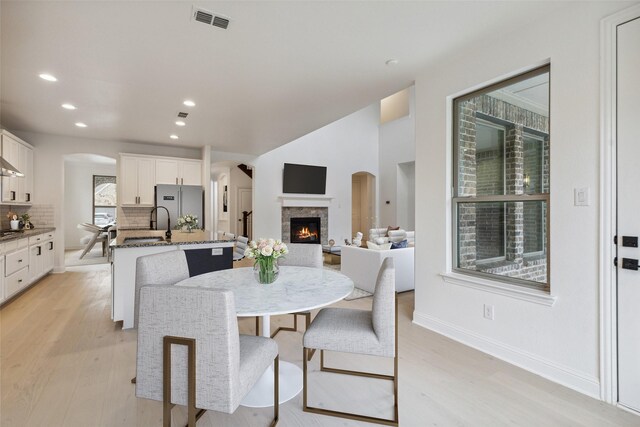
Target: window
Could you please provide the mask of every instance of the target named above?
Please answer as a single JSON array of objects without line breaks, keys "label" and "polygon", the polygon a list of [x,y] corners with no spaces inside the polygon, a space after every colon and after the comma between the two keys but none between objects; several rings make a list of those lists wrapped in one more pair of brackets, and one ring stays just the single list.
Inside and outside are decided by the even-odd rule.
[{"label": "window", "polygon": [[513,78],[455,99],[453,103],[454,191],[453,197],[454,271],[485,277],[549,291],[548,221],[549,215],[549,65]]},{"label": "window", "polygon": [[93,178],[93,212],[94,224],[100,226],[105,226],[115,222],[116,218],[116,176],[108,176],[94,175]]}]

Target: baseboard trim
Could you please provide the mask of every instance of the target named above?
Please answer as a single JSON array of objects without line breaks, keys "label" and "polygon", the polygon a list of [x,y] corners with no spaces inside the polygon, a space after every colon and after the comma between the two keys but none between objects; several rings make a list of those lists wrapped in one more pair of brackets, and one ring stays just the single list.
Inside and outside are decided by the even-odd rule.
[{"label": "baseboard trim", "polygon": [[413,311],[413,323],[483,352],[552,381],[594,398],[601,400],[600,393],[600,385],[598,377],[588,375],[565,366],[556,363],[536,355],[481,335],[425,314]]}]

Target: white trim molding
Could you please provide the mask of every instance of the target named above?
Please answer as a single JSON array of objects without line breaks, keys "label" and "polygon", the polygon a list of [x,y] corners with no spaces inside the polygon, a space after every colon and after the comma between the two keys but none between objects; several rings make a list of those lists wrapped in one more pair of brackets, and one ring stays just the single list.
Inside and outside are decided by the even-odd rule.
[{"label": "white trim molding", "polygon": [[521,286],[489,280],[457,273],[441,273],[440,275],[444,282],[452,284],[492,293],[508,297],[522,300],[547,306],[553,306],[557,300],[557,296],[553,296],[546,292]]},{"label": "white trim molding", "polygon": [[278,196],[281,202],[283,207],[329,207],[333,198],[325,195],[294,194],[288,194],[286,195]]},{"label": "white trim molding", "polygon": [[616,145],[617,141],[616,126],[617,117],[616,104],[616,75],[617,27],[640,16],[640,5],[636,5],[601,20],[600,48],[601,52],[600,75],[600,184],[601,194],[599,210],[600,215],[599,257],[600,271],[599,278],[600,314],[599,318],[600,340],[600,399],[613,404],[618,402],[617,388],[617,315],[616,270],[612,263],[616,252],[613,241],[616,231]]},{"label": "white trim molding", "polygon": [[428,315],[413,311],[413,323],[483,352],[509,363],[584,394],[596,398],[600,396],[600,386],[598,378],[559,364],[531,353],[470,331]]}]

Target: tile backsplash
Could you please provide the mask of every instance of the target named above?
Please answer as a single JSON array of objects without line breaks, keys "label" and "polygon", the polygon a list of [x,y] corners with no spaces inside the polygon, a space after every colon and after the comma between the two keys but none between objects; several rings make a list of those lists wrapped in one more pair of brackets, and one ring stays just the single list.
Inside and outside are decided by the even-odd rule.
[{"label": "tile backsplash", "polygon": [[49,227],[54,227],[54,206],[49,204],[34,204],[31,206],[22,206],[0,205],[0,229],[9,229],[10,227],[9,219],[6,215],[11,211],[19,216],[25,213],[29,213],[31,222],[36,228]]},{"label": "tile backsplash", "polygon": [[118,209],[117,224],[118,229],[149,229],[150,213],[153,208],[147,207],[121,207]]}]

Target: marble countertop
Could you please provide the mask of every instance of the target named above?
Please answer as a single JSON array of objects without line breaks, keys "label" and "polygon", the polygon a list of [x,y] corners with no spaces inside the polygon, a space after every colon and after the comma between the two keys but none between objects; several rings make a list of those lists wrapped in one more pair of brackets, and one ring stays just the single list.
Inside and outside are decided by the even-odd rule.
[{"label": "marble countertop", "polygon": [[350,278],[334,270],[318,268],[286,266],[281,266],[278,279],[273,284],[261,285],[256,281],[252,267],[221,270],[192,277],[177,283],[176,286],[206,287],[224,290],[230,290],[234,292],[237,316],[241,317],[284,314],[314,309],[328,305],[341,300],[353,291],[354,283]]},{"label": "marble countertop", "polygon": [[18,239],[26,238],[37,235],[45,233],[52,231],[55,231],[55,227],[43,227],[41,228],[36,228],[25,230],[25,229],[17,231],[4,232],[0,232],[0,243]]},{"label": "marble countertop", "polygon": [[[172,230],[172,236],[170,241],[165,239],[166,230],[118,230],[117,237],[111,241],[110,248],[125,248],[138,247],[195,244],[221,243],[221,246],[233,246],[233,242],[226,239],[216,239],[214,231],[204,230],[196,230],[189,232],[178,230]],[[158,241],[149,241],[154,238],[162,238]]]}]

